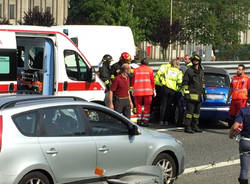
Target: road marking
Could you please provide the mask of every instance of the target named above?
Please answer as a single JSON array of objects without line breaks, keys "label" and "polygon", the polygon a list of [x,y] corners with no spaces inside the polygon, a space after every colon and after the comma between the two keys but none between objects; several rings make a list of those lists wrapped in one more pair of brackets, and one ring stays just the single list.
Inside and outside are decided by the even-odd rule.
[{"label": "road marking", "polygon": [[184,128],[182,127],[172,127],[174,128],[169,128],[155,129],[155,130],[160,132],[164,132],[170,130],[184,130]]},{"label": "road marking", "polygon": [[195,167],[189,168],[187,168],[185,169],[183,174],[187,174],[194,173],[198,171],[202,171],[216,168],[224,167],[233,165],[238,164],[240,163],[240,159],[235,159],[237,160],[227,161],[221,162],[213,164],[209,164]]}]

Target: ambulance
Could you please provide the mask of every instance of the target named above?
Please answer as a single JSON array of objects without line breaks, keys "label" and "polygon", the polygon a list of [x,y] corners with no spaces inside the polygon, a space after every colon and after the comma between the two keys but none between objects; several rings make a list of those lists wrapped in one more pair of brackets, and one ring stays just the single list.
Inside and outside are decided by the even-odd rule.
[{"label": "ambulance", "polygon": [[0,25],[0,94],[34,94],[68,96],[77,96],[90,101],[103,104],[105,86],[101,80],[97,75],[93,66],[75,44],[72,40],[67,37],[64,33],[60,32],[53,28],[36,26],[20,26]]},{"label": "ambulance", "polygon": [[125,52],[129,53],[132,59],[135,59],[136,55],[136,48],[132,31],[130,27],[126,26],[121,26],[99,25],[65,25],[61,26],[54,26],[55,29],[68,35],[68,36],[79,48],[85,55],[88,59],[92,66],[100,66],[100,63],[104,55],[107,54],[112,55],[113,61],[111,64],[118,62],[121,55],[121,53]]}]

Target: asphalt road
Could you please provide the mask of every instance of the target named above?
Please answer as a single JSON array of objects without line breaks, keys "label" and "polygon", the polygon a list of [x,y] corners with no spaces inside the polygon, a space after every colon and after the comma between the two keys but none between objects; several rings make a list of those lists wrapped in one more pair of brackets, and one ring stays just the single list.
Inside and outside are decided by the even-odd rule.
[{"label": "asphalt road", "polygon": [[183,128],[176,129],[175,127],[156,127],[157,130],[169,133],[178,139],[182,141],[185,149],[185,170],[183,174],[176,180],[175,184],[223,184],[229,184],[238,183],[237,179],[239,175],[240,167],[239,162],[238,147],[238,143],[234,140],[228,138],[228,134],[229,130],[227,126],[224,122],[201,121],[201,126],[204,131],[201,133],[190,134],[184,133]]}]

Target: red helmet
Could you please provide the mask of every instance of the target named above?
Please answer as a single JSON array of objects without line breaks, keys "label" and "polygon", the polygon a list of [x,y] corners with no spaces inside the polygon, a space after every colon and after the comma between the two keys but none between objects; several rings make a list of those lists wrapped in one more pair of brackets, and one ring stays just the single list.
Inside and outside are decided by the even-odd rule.
[{"label": "red helmet", "polygon": [[130,62],[131,61],[131,57],[129,53],[125,52],[123,52],[120,57],[120,61],[121,60],[125,62]]}]

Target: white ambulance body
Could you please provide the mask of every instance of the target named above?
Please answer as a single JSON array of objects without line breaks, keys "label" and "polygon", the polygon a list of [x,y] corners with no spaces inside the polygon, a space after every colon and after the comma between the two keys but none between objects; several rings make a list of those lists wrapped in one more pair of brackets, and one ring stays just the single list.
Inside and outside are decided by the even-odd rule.
[{"label": "white ambulance body", "polygon": [[56,95],[77,96],[85,99],[91,101],[102,103],[104,99],[104,93],[105,87],[103,83],[93,70],[95,69],[91,66],[86,58],[71,40],[64,34],[55,30],[54,28],[35,26],[10,26],[0,25],[0,94],[36,93],[46,95]]},{"label": "white ambulance body", "polygon": [[132,32],[130,28],[125,26],[119,26],[97,25],[66,25],[62,26],[55,26],[53,27],[66,34],[71,38],[78,47],[85,55],[88,60],[92,66],[97,66],[101,63],[102,58],[106,53],[112,56],[114,61],[111,64],[118,62],[122,52],[126,52],[130,54],[132,59],[134,59],[136,54],[136,49]]}]

